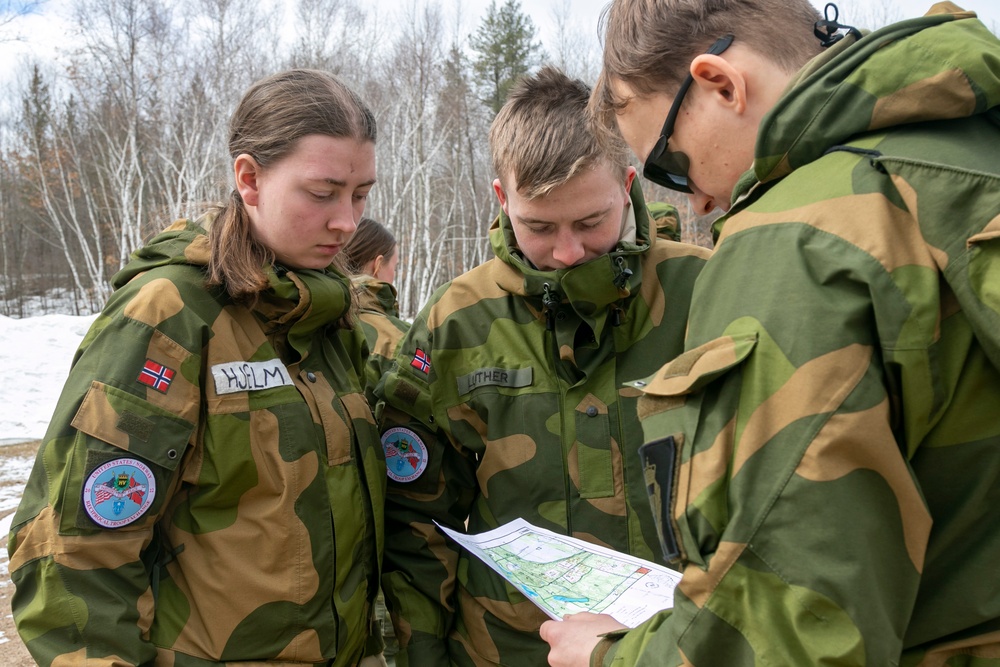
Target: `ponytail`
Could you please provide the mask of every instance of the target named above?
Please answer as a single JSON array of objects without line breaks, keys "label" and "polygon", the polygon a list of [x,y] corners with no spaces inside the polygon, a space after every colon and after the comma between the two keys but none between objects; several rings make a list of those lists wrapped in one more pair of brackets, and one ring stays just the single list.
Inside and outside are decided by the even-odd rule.
[{"label": "ponytail", "polygon": [[211,251],[208,267],[207,285],[212,286],[222,286],[231,297],[238,302],[252,304],[260,292],[268,287],[268,279],[263,267],[273,264],[274,254],[253,237],[249,217],[239,193],[234,189],[228,202],[220,210],[209,231]]}]

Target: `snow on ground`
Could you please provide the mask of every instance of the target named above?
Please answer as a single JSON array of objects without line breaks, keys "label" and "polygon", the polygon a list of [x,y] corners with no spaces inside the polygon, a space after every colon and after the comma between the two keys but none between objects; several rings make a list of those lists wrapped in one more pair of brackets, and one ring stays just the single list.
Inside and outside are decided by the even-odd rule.
[{"label": "snow on ground", "polygon": [[[0,472],[0,518],[0,537],[8,534],[14,511],[15,511],[20,501],[24,484],[27,480],[35,458],[33,453],[20,456],[5,457]],[[0,569],[5,573],[5,563],[0,563]],[[7,552],[2,549],[4,558]]]},{"label": "snow on ground", "polygon": [[[0,536],[6,536],[34,460],[33,449],[12,447],[15,443],[42,439],[69,369],[74,353],[96,316],[45,315],[18,319],[0,316],[0,445],[9,445],[0,470]],[[8,571],[9,563],[6,548],[0,548],[0,597],[9,597],[12,590]],[[0,629],[0,646],[12,639]]]},{"label": "snow on ground", "polygon": [[[96,316],[46,315],[17,319],[0,316],[0,444],[40,439],[44,434],[69,369],[75,351]],[[5,507],[0,499],[0,515]]]},{"label": "snow on ground", "polygon": [[[74,353],[95,316],[47,315],[18,319],[0,316],[0,446],[42,439],[69,369]],[[0,535],[6,535],[34,460],[33,454],[6,456],[0,471]],[[0,556],[0,589],[8,584],[6,548]]]}]

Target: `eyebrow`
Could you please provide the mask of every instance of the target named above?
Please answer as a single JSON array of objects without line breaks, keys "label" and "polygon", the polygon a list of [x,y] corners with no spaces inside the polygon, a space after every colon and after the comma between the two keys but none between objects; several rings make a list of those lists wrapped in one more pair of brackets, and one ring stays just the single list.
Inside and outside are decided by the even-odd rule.
[{"label": "eyebrow", "polygon": [[[609,206],[608,208],[594,212],[583,217],[574,220],[571,222],[582,222],[605,216],[610,212],[611,208]],[[541,224],[550,225],[555,223],[549,220],[530,218],[522,218],[519,220],[523,224]]]},{"label": "eyebrow", "polygon": [[[317,182],[321,182],[340,187],[346,187],[347,183],[346,181],[330,178],[316,178],[314,179],[309,179]],[[356,187],[364,187],[374,185],[377,179],[371,179],[360,184]]]}]

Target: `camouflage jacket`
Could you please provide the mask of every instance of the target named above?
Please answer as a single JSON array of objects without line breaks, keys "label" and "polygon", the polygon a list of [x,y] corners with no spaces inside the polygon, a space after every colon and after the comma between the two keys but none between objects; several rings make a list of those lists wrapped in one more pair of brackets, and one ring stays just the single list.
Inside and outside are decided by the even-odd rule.
[{"label": "camouflage jacket", "polygon": [[[636,243],[622,242],[609,254],[568,270],[544,272],[531,268],[517,252],[509,220],[501,214],[489,234],[496,257],[437,290],[401,343],[395,369],[385,377],[386,408],[381,423],[384,445],[413,445],[391,438],[401,428],[411,429],[426,447],[426,469],[411,481],[390,481],[386,512],[388,536],[383,587],[395,620],[402,665],[488,664],[545,665],[547,646],[536,634],[545,614],[481,562],[446,542],[431,521],[477,534],[520,516],[537,525],[647,558],[657,558],[657,536],[648,508],[636,451],[643,438],[634,408],[640,392],[622,388],[623,381],[646,373],[681,350],[692,285],[709,251],[656,238],[652,233],[637,185],[632,192],[637,228]],[[405,455],[386,459],[390,475],[406,478]]]},{"label": "camouflage jacket", "polygon": [[370,635],[371,605],[377,591],[385,470],[374,419],[361,392],[361,333],[348,348],[327,330],[350,306],[346,278],[330,272],[271,270],[269,288],[252,309],[234,304],[221,290],[204,287],[209,242],[199,222],[179,221],[137,253],[115,280],[117,289],[79,348],[13,523],[9,543],[14,618],[23,641],[39,664],[203,666],[265,660],[277,665],[355,665],[363,654],[380,651],[380,637]]},{"label": "camouflage jacket", "polygon": [[761,123],[754,169],[741,183],[715,252],[696,285],[685,353],[642,383],[643,452],[665,549],[684,571],[674,609],[594,651],[594,662],[616,665],[1000,665],[1000,217],[1000,42],[969,15],[941,13],[888,26],[855,42],[851,37],[808,65]]},{"label": "camouflage jacket", "polygon": [[368,363],[366,365],[366,396],[373,398],[373,390],[384,374],[388,372],[394,360],[397,345],[409,328],[411,324],[399,318],[396,291],[392,284],[381,281],[365,275],[352,277],[352,291],[358,307],[357,315],[369,349]]},{"label": "camouflage jacket", "polygon": [[677,241],[681,241],[681,226],[679,213],[674,205],[667,202],[649,202],[647,205],[647,211],[658,236],[665,239]]}]

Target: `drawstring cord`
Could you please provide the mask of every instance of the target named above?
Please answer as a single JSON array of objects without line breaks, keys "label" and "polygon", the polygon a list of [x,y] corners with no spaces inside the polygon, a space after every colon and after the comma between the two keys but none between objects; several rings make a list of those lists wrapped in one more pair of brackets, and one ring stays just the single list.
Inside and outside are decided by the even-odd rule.
[{"label": "drawstring cord", "polygon": [[840,41],[846,34],[839,31],[843,30],[857,39],[861,39],[862,35],[858,29],[838,22],[839,14],[839,10],[835,3],[826,3],[824,10],[824,20],[817,21],[814,25],[814,34],[820,41],[822,47],[826,48]]}]

